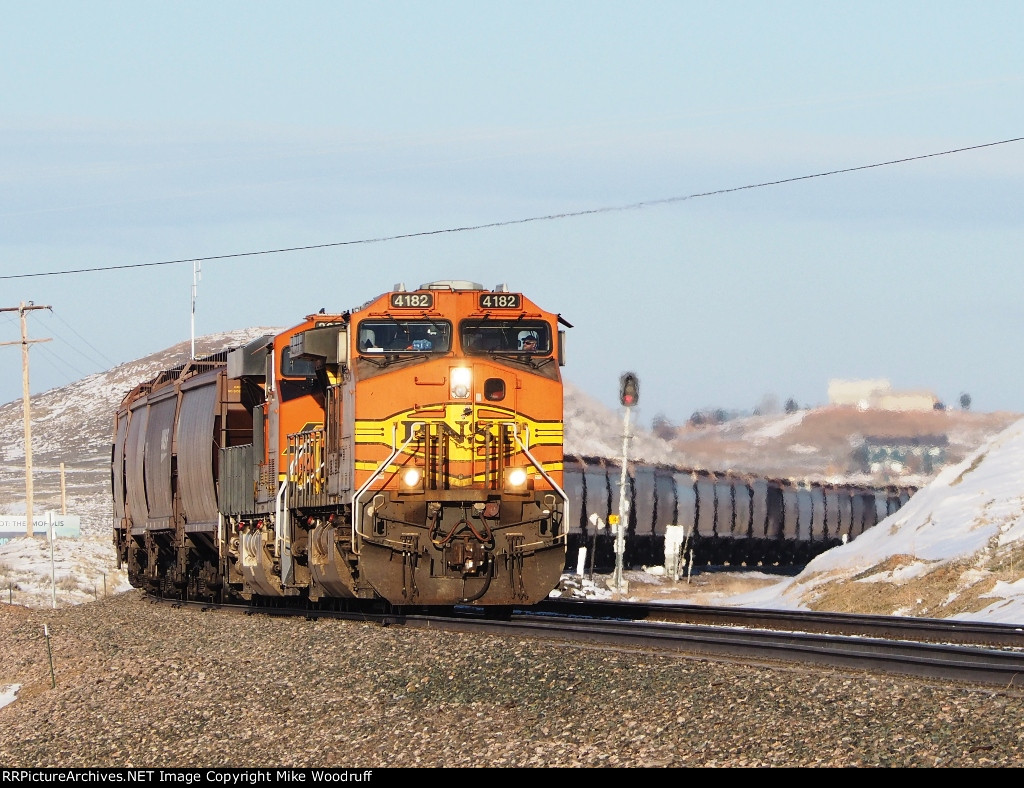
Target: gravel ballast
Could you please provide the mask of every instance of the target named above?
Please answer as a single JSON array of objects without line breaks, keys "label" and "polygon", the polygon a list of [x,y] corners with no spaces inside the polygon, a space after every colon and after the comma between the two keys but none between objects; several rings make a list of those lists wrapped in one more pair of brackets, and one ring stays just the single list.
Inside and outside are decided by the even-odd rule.
[{"label": "gravel ballast", "polygon": [[672,653],[647,653],[524,638],[471,635],[326,619],[310,620],[171,607],[131,591],[73,607],[41,610],[0,604],[1,684],[20,684],[16,700],[0,709],[0,762],[6,767],[346,767],[623,767],[880,766],[887,767],[1024,766],[1024,692],[809,667],[718,662]]}]

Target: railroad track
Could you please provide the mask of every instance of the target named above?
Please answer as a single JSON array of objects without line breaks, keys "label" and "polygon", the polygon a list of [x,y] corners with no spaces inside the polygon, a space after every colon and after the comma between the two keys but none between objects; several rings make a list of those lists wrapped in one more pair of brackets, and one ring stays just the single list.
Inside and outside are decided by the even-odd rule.
[{"label": "railroad track", "polygon": [[801,611],[791,611],[688,604],[622,602],[603,600],[582,600],[567,598],[546,600],[532,608],[531,612],[585,617],[640,619],[677,623],[792,631],[880,638],[891,640],[909,640],[1024,649],[1024,626],[979,621]]},{"label": "railroad track", "polygon": [[335,610],[281,607],[257,607],[159,600],[163,602],[244,613],[342,619],[375,622],[381,625],[557,640],[635,650],[670,651],[703,658],[755,660],[764,663],[788,663],[917,676],[922,678],[1024,689],[1024,630],[1020,627],[980,622],[743,609],[680,605],[560,601],[548,600],[534,608],[505,610],[501,616],[486,608],[461,607],[443,611],[393,610]]}]

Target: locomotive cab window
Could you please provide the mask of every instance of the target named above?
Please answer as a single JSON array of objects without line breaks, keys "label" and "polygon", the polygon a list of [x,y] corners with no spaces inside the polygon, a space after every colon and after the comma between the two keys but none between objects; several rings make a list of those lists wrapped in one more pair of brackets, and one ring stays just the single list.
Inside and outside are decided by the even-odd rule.
[{"label": "locomotive cab window", "polygon": [[293,358],[287,345],[282,348],[281,354],[279,386],[282,400],[286,401],[310,394],[316,389],[316,373],[313,361],[306,358]]},{"label": "locomotive cab window", "polygon": [[460,336],[463,348],[470,354],[499,353],[503,354],[548,356],[551,352],[552,347],[550,326],[546,323],[539,321],[527,321],[476,320],[463,322],[460,327]]},{"label": "locomotive cab window", "polygon": [[289,347],[285,346],[282,350],[281,355],[281,368],[280,373],[283,377],[294,378],[315,378],[316,373],[314,364],[312,360],[307,358],[292,358]]},{"label": "locomotive cab window", "polygon": [[445,321],[419,320],[365,320],[360,323],[357,331],[358,353],[370,355],[380,353],[406,353],[415,354],[448,352],[451,347],[451,324]]}]

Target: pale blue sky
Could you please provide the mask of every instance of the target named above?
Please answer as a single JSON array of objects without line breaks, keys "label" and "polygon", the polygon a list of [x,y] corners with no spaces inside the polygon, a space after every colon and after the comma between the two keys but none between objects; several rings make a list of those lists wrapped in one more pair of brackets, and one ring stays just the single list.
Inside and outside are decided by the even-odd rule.
[{"label": "pale blue sky", "polygon": [[[889,378],[897,389],[929,389],[951,405],[969,391],[975,410],[1024,410],[1024,379],[1014,351],[1024,330],[1021,208],[1024,141],[708,197],[659,201],[1024,138],[1024,2],[904,2],[58,2],[0,2],[0,278],[0,308],[31,300],[54,308],[29,315],[30,338],[53,337],[30,351],[33,394],[189,339],[192,266],[146,264],[327,244],[344,246],[204,261],[196,314],[197,335],[259,325],[292,325],[313,311],[349,309],[394,286],[447,278],[507,284],[569,320],[567,380],[615,408],[619,373],[632,368],[641,378],[640,421],[662,414],[679,423],[700,407],[752,410],[767,394],[823,405],[829,378]],[[21,397],[20,352],[0,346],[0,403]],[[17,314],[0,312],[0,343],[19,339]],[[31,277],[22,274],[131,265],[127,270]],[[606,208],[614,210],[540,221],[520,220]],[[462,232],[426,233],[505,221],[506,225]]]}]

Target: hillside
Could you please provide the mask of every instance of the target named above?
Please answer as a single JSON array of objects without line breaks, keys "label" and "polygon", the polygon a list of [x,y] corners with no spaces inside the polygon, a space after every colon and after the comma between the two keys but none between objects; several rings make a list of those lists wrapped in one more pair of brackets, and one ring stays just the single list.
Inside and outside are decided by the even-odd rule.
[{"label": "hillside", "polygon": [[[83,534],[107,533],[110,526],[110,452],[114,412],[125,394],[136,385],[165,369],[187,361],[191,350],[191,342],[183,342],[165,350],[32,397],[32,448],[34,496],[34,513],[60,509],[60,464],[64,463],[67,512],[81,516]],[[21,400],[0,406],[0,513],[25,514],[25,465],[23,409]],[[196,353],[200,356],[243,343],[273,329],[254,328],[196,339]]]},{"label": "hillside", "polygon": [[[52,558],[45,540],[15,540],[0,547],[0,583],[20,604],[49,605],[52,575],[56,575],[60,605],[79,603],[129,588],[124,572],[116,567],[110,540],[111,514],[109,470],[112,414],[127,391],[158,372],[186,361],[191,347],[184,343],[32,398],[35,513],[60,508],[60,463],[65,463],[67,510],[82,517],[82,540],[57,540]],[[749,472],[771,476],[885,482],[892,472],[863,473],[856,455],[866,436],[888,436],[911,444],[915,438],[945,436],[944,465],[930,474],[902,475],[899,482],[920,487],[954,473],[953,483],[972,471],[994,440],[1008,440],[1004,431],[1020,419],[1018,414],[951,411],[900,413],[825,407],[793,413],[742,418],[715,425],[679,427],[672,435],[659,425],[666,440],[634,424],[630,457],[652,463]],[[860,537],[842,549],[856,561],[851,571],[806,572],[811,581],[806,600],[797,600],[796,591],[805,576],[792,579],[793,588],[776,587],[771,577],[705,575],[695,584],[664,584],[664,578],[653,577],[652,591],[658,597],[722,603],[737,592],[766,583],[769,596],[752,594],[746,603],[760,606],[799,605],[832,610],[884,610],[888,598],[917,614],[938,613],[934,600],[939,594],[949,614],[958,587],[968,591],[971,609],[978,610],[993,582],[1012,583],[1017,575],[1001,568],[1002,550],[977,560],[964,557],[970,577],[950,572],[948,583],[921,574],[904,587],[891,583],[850,584],[851,577],[874,565],[891,569],[895,564],[885,555],[859,556],[857,552],[873,543]],[[569,454],[618,458],[622,451],[622,417],[572,385],[565,386],[566,449]],[[24,443],[21,401],[0,405],[0,514],[24,513]],[[204,355],[242,344],[273,329],[254,328],[197,339],[197,354]],[[965,498],[962,485],[953,499],[984,507],[983,526],[1013,533],[1007,524],[992,519],[992,486],[981,479],[974,498]],[[910,544],[919,546],[933,519],[928,510],[905,524],[918,536]],[[904,511],[915,512],[942,492],[924,489]],[[973,516],[959,513],[946,527],[963,522],[973,529]],[[720,578],[728,584],[707,586],[708,597],[700,595],[701,582]],[[887,532],[903,522],[902,509]],[[1015,476],[1008,478],[1007,495],[1014,489]],[[932,566],[946,565],[932,558]]]},{"label": "hillside", "polygon": [[[828,406],[781,415],[740,418],[717,425],[679,427],[669,444],[675,464],[739,470],[772,477],[857,481],[868,484],[895,483],[922,487],[944,467],[960,462],[985,441],[1019,419],[1021,414],[1004,412],[980,413],[960,410],[906,411],[861,410],[847,406]],[[865,441],[880,448],[892,448],[894,453],[923,450],[937,443],[935,467],[929,469],[917,456],[904,457],[904,468],[882,467],[873,471],[865,467]]]},{"label": "hillside", "polygon": [[[853,455],[865,436],[947,436],[944,466],[957,463],[985,441],[1018,419],[1020,414],[947,411],[900,413],[825,407],[793,413],[742,418],[715,425],[681,427],[666,441],[635,422],[643,417],[639,407],[631,429],[630,459],[678,466],[740,471],[773,476],[885,483],[891,479],[889,474],[868,475],[859,470]],[[82,517],[83,532],[105,536],[110,528],[109,467],[113,412],[125,394],[138,383],[188,359],[191,344],[182,342],[165,350],[32,397],[34,512],[60,509],[60,463],[65,465],[67,510]],[[610,410],[584,392],[567,383],[565,395],[566,450],[571,455],[619,458],[622,453],[622,413]],[[0,513],[17,514],[25,512],[23,413],[20,400],[0,406]],[[197,356],[240,345],[275,329],[256,327],[197,339]],[[941,469],[901,477],[900,483],[922,486]]]}]

